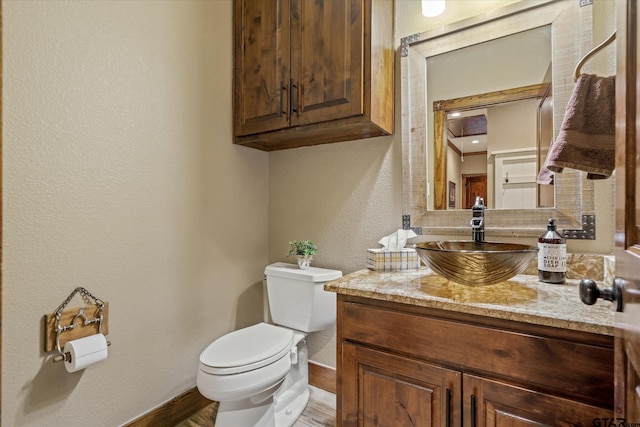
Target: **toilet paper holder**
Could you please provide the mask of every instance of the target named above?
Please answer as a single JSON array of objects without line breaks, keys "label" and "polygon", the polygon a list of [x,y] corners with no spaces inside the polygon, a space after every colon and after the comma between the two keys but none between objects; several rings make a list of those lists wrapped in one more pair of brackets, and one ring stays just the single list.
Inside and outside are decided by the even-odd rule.
[{"label": "toilet paper holder", "polygon": [[[56,349],[59,354],[53,358],[53,362],[68,361],[70,357],[69,353],[64,354],[63,350],[64,344],[68,341],[96,334],[102,334],[106,335],[108,332],[108,304],[90,293],[89,291],[82,287],[77,287],[71,293],[52,315],[45,315],[45,351],[50,352]],[[77,293],[83,297],[91,302],[89,310],[86,306],[65,310],[66,307]],[[65,337],[61,337],[63,333],[67,333]],[[107,340],[108,347],[111,343]],[[68,322],[68,324],[62,324]]]}]

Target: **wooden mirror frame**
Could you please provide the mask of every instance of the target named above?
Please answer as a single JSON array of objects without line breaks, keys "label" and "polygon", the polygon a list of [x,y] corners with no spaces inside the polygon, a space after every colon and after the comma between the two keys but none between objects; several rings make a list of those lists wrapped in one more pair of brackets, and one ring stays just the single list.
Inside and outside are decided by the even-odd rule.
[{"label": "wooden mirror frame", "polygon": [[[417,34],[403,38],[401,44],[402,149],[403,155],[403,215],[410,216],[410,225],[422,234],[441,235],[464,235],[469,233],[469,212],[464,210],[428,210],[427,195],[429,190],[428,169],[428,115],[426,77],[426,58],[432,56],[546,25],[551,25],[552,50],[552,82],[554,101],[554,136],[560,128],[568,100],[574,88],[573,71],[581,56],[592,48],[592,7],[580,7],[577,1],[568,0],[522,1],[483,15],[455,23],[436,30]],[[529,237],[539,235],[550,217],[555,217],[566,238],[595,239],[595,224],[593,183],[585,179],[580,171],[566,169],[555,177],[555,207],[531,209],[492,209],[487,211],[486,229],[491,236]]]}]

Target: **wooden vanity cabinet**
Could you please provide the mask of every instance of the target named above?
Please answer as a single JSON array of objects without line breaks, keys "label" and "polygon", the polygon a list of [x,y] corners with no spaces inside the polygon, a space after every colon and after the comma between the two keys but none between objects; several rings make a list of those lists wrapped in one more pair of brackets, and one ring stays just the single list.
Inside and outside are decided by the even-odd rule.
[{"label": "wooden vanity cabinet", "polygon": [[393,36],[394,2],[389,0],[234,0],[234,127],[235,143],[269,151],[273,150],[392,134],[393,130],[394,89],[393,74],[394,59]]},{"label": "wooden vanity cabinet", "polygon": [[337,426],[488,426],[593,426],[594,419],[611,418],[613,414],[613,337],[453,312],[343,295],[338,294],[338,353]]},{"label": "wooden vanity cabinet", "polygon": [[578,401],[540,392],[511,384],[471,375],[464,374],[463,379],[463,399],[465,419],[462,425],[482,427],[497,426],[590,426],[604,418],[611,418],[613,414],[611,406],[606,408],[582,403]]},{"label": "wooden vanity cabinet", "polygon": [[461,373],[447,368],[349,343],[344,343],[342,355],[343,360],[342,371],[342,426],[436,426],[459,425],[451,423],[461,419]]}]

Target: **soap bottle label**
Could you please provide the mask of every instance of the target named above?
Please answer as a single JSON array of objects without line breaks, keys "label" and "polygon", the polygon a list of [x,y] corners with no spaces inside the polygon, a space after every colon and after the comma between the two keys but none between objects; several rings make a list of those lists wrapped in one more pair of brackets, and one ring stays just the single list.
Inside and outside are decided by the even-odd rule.
[{"label": "soap bottle label", "polygon": [[566,244],[538,243],[539,252],[538,261],[538,270],[549,272],[559,272],[564,273],[567,269],[567,257]]}]

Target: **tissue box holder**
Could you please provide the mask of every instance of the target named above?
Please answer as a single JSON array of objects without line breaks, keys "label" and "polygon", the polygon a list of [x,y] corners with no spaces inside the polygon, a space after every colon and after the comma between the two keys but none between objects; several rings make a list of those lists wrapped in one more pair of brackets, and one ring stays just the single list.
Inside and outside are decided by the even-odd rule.
[{"label": "tissue box holder", "polygon": [[412,248],[406,248],[399,250],[387,250],[380,248],[376,249],[367,249],[367,268],[374,270],[385,271],[393,271],[418,269],[420,266],[420,261],[416,250]]}]

